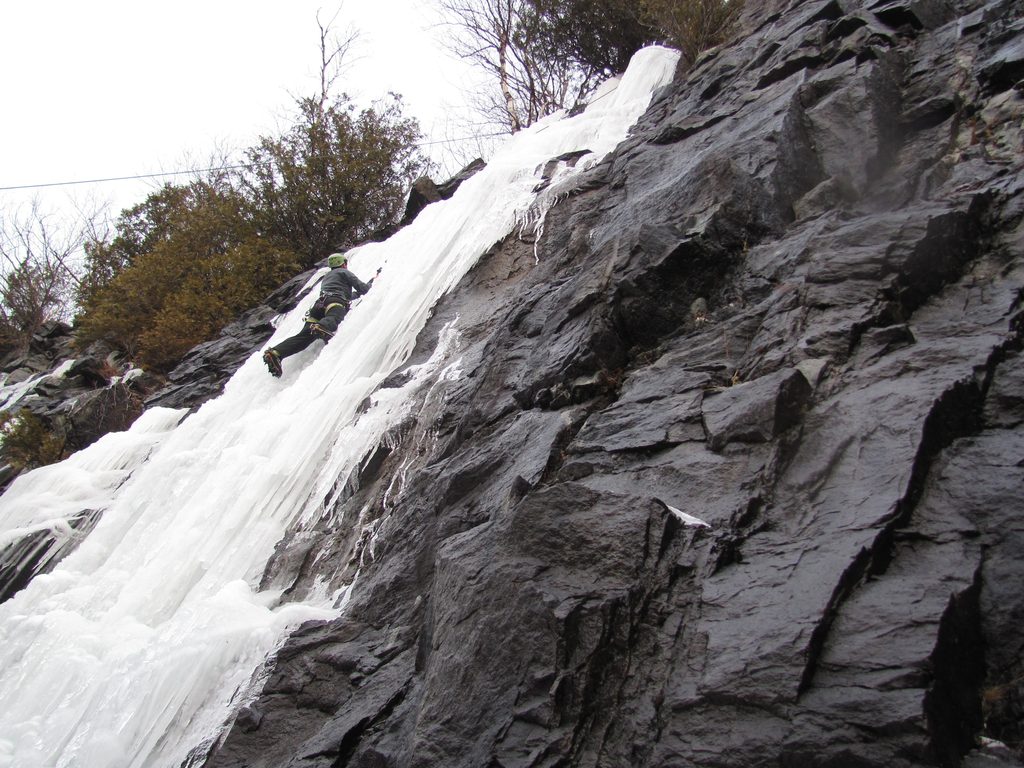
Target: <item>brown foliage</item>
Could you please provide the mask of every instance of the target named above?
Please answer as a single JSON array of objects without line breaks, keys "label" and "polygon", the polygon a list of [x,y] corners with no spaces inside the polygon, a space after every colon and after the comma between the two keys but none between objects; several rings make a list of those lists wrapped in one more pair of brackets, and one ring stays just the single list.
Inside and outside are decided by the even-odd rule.
[{"label": "brown foliage", "polygon": [[702,52],[723,42],[728,38],[743,8],[743,0],[640,0],[640,6],[657,28],[667,35],[669,43],[680,50],[685,63],[692,64]]},{"label": "brown foliage", "polygon": [[154,240],[145,251],[134,255],[131,263],[102,286],[98,286],[88,298],[78,324],[80,342],[105,339],[121,346],[139,363],[152,370],[162,372],[169,370],[188,349],[216,334],[240,312],[258,303],[264,296],[297,269],[297,256],[260,238],[243,213],[235,192],[198,183],[191,185],[182,205],[171,214],[162,237]]},{"label": "brown foliage", "polygon": [[568,108],[587,98],[602,79],[623,72],[633,53],[646,44],[661,41],[680,49],[685,64],[692,64],[703,51],[726,40],[742,10],[743,0],[438,0],[454,32],[448,45],[456,54],[472,62],[489,75],[495,90],[483,93],[476,110],[489,121],[514,133],[560,108]]}]

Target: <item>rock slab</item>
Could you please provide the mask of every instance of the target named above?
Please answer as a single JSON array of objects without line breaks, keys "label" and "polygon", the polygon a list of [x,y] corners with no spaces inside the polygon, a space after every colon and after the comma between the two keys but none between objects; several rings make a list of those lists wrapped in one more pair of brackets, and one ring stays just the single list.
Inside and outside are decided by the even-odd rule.
[{"label": "rock slab", "polygon": [[486,766],[822,766],[1018,766],[1024,741],[1023,567],[1024,535],[1024,178],[1020,60],[1022,3],[1009,0],[810,0],[748,4],[737,40],[702,57],[655,101],[632,135],[549,213],[537,244],[510,239],[495,246],[437,308],[409,363],[425,359],[444,323],[458,315],[463,376],[423,387],[416,412],[366,463],[316,529],[291,531],[263,579],[289,596],[353,585],[342,617],[297,630],[276,658],[268,684],[204,758],[207,767]]}]

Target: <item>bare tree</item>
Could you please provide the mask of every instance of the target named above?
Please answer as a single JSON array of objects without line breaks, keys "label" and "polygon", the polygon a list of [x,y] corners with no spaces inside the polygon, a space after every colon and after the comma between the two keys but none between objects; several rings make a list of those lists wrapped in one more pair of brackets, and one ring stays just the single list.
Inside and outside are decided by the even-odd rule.
[{"label": "bare tree", "polygon": [[445,137],[426,144],[430,154],[431,162],[428,171],[436,178],[448,179],[464,169],[471,163],[492,155],[500,139],[507,136],[507,130],[495,131],[493,127],[481,126],[478,120],[450,112],[445,118],[445,124],[436,131],[436,135]]},{"label": "bare tree", "polygon": [[324,110],[338,80],[341,76],[347,64],[346,60],[358,38],[358,32],[350,27],[340,36],[334,32],[333,27],[342,9],[340,5],[333,17],[325,24],[321,21],[319,11],[316,17],[319,30],[320,46],[320,91],[318,97],[318,104],[321,112]]},{"label": "bare tree", "polygon": [[73,313],[73,295],[80,278],[80,252],[87,233],[96,229],[97,215],[83,215],[83,222],[72,226],[57,221],[54,216],[43,211],[38,201],[34,199],[27,213],[0,216],[0,334],[5,342],[24,347],[48,320],[68,320]]},{"label": "bare tree", "polygon": [[476,64],[492,76],[496,88],[495,92],[479,94],[474,107],[488,121],[514,133],[559,109],[570,107],[583,98],[597,85],[594,77],[568,62],[543,55],[539,44],[537,18],[528,0],[439,0],[439,5],[453,33],[448,42],[453,53]]}]

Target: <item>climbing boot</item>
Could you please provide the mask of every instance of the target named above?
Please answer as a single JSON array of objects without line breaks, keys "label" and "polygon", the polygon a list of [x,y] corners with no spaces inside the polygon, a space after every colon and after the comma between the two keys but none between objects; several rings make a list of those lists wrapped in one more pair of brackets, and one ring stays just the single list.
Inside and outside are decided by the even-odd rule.
[{"label": "climbing boot", "polygon": [[280,378],[283,372],[280,355],[273,349],[267,349],[263,355],[263,360],[267,366],[272,376]]}]

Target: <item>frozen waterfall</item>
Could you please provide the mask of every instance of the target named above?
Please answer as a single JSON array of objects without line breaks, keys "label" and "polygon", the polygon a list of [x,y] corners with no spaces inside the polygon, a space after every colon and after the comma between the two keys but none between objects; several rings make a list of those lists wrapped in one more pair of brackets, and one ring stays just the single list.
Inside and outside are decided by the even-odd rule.
[{"label": "frozen waterfall", "polygon": [[[298,622],[337,615],[342,595],[324,594],[303,603],[282,602],[280,594],[257,591],[263,570],[287,527],[316,516],[332,489],[405,413],[407,388],[374,391],[379,383],[406,360],[436,300],[457,283],[489,247],[526,222],[542,222],[545,202],[537,199],[538,174],[549,159],[577,149],[591,151],[565,177],[594,164],[621,140],[649,103],[653,91],[671,79],[678,54],[658,46],[640,51],[622,79],[605,85],[586,111],[570,119],[560,114],[510,138],[485,169],[464,183],[452,199],[428,206],[413,223],[387,241],[354,250],[349,267],[364,280],[383,268],[371,291],[353,307],[334,341],[286,359],[283,379],[270,378],[256,352],[229,381],[223,394],[192,414],[152,408],[128,432],[112,434],[65,461],[21,476],[0,500],[0,546],[44,530],[64,539],[82,535],[68,523],[88,510],[98,520],[70,555],[0,607],[0,767],[153,768],[179,766],[193,749],[217,735],[255,672]],[[274,339],[281,340],[299,328],[307,303],[281,318]],[[419,380],[437,373],[428,363],[418,370]],[[357,406],[373,393],[370,409],[357,415]]]}]

